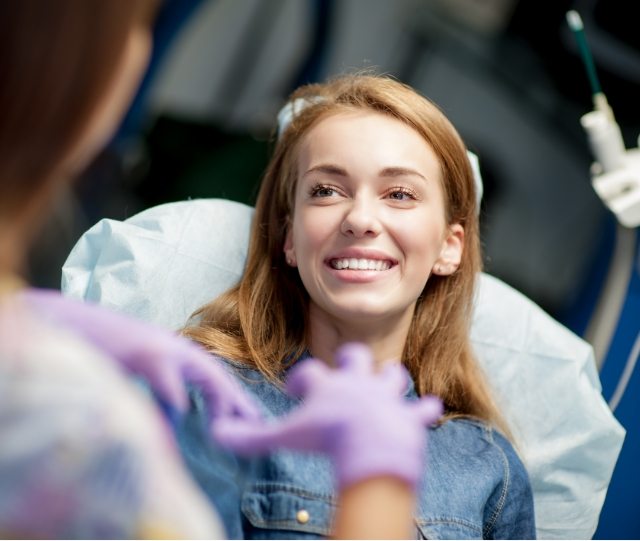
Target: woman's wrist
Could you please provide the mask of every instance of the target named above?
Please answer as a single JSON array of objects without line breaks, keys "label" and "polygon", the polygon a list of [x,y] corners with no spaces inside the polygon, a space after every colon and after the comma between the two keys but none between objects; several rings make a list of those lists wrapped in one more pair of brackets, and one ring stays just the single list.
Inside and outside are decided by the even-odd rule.
[{"label": "woman's wrist", "polygon": [[398,539],[413,538],[413,515],[415,507],[415,488],[398,477],[385,475],[369,478],[343,487],[339,495],[340,502],[336,517],[333,536],[338,539]]}]

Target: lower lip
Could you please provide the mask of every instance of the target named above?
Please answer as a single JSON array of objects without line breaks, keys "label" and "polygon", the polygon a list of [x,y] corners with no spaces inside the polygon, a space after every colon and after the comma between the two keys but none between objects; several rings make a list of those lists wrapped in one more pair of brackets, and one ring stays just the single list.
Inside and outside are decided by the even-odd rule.
[{"label": "lower lip", "polygon": [[331,265],[327,264],[327,267],[332,276],[343,282],[354,283],[369,283],[387,277],[390,271],[392,271],[395,267],[394,265],[388,269],[380,271],[374,270],[363,270],[343,269],[339,270],[332,267]]}]

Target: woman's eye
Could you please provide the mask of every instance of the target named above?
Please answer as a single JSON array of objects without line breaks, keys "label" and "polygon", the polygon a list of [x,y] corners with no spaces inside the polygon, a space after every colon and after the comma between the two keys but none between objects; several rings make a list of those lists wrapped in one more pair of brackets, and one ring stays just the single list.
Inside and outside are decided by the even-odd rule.
[{"label": "woman's eye", "polygon": [[330,186],[326,185],[317,185],[312,188],[311,193],[311,197],[331,197],[337,193],[336,189]]},{"label": "woman's eye", "polygon": [[416,199],[416,194],[412,191],[408,189],[404,188],[397,188],[390,191],[388,195],[390,199],[401,201]]}]

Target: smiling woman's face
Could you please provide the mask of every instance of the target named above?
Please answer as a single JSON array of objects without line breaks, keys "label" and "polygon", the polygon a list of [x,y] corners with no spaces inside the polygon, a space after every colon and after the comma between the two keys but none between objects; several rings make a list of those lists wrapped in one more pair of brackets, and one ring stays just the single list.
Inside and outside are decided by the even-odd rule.
[{"label": "smiling woman's face", "polygon": [[300,148],[294,213],[284,246],[285,255],[290,265],[297,266],[303,283],[310,297],[311,317],[326,318],[335,324],[355,318],[381,325],[390,318],[400,318],[409,324],[417,301],[432,271],[444,275],[454,272],[459,265],[465,233],[460,225],[446,224],[441,169],[435,153],[418,132],[395,118],[379,113],[362,111],[336,114],[323,120],[306,134]]}]

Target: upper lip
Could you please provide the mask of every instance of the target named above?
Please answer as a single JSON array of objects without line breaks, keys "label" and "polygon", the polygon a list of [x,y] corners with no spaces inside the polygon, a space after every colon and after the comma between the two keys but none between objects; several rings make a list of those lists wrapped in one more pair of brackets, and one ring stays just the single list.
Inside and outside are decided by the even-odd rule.
[{"label": "upper lip", "polygon": [[327,263],[336,259],[361,259],[376,260],[389,261],[393,266],[399,262],[396,259],[379,250],[367,248],[354,248],[345,249],[330,255],[325,260]]}]

